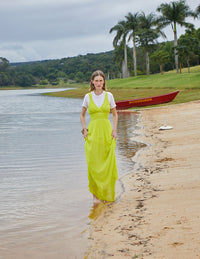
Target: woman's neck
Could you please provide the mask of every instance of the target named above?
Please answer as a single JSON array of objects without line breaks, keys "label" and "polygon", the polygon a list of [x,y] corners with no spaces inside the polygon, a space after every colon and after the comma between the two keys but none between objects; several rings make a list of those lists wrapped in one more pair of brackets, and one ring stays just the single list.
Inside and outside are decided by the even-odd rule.
[{"label": "woman's neck", "polygon": [[95,89],[94,91],[95,95],[101,95],[103,93],[103,89],[98,89],[100,90]]}]

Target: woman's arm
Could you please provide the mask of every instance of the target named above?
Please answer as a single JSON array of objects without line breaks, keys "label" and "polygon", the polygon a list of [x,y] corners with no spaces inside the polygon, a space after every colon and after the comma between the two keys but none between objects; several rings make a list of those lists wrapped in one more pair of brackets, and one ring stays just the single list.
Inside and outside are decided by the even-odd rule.
[{"label": "woman's arm", "polygon": [[118,116],[116,108],[112,108],[114,109],[111,109],[113,117],[113,125],[112,138],[118,139],[117,138],[117,130],[118,120]]},{"label": "woman's arm", "polygon": [[88,108],[82,107],[81,115],[80,118],[83,130],[82,128],[82,132],[83,136],[85,139],[88,135],[86,124],[85,120],[85,116],[87,109]]}]

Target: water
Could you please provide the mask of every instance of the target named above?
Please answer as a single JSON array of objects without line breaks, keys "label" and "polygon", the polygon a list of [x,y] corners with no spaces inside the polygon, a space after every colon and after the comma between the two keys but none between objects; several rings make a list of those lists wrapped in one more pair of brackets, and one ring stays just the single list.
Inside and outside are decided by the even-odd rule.
[{"label": "water", "polygon": [[[0,90],[0,258],[83,258],[83,254],[87,249],[87,229],[90,221],[88,217],[92,206],[92,197],[88,190],[87,169],[84,151],[84,142],[81,133],[80,115],[82,100],[50,97],[41,95],[42,92],[57,91],[53,89],[32,90]],[[118,140],[116,153],[119,177],[133,168],[131,158],[138,147],[134,141],[130,140],[136,127],[137,115],[132,113],[119,114]],[[118,182],[117,191],[118,197],[122,190]],[[89,122],[88,114],[85,121]]]}]

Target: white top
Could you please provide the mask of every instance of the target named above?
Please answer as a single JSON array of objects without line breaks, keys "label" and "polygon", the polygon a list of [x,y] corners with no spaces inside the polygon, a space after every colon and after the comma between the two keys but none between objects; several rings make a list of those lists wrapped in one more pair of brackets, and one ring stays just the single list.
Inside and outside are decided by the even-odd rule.
[{"label": "white top", "polygon": [[[98,107],[100,108],[102,105],[104,101],[105,95],[105,91],[102,92],[102,94],[98,95],[95,94],[93,90],[91,93],[92,93],[92,98],[94,102],[97,106]],[[108,92],[107,93],[108,99],[110,104],[110,108],[112,109],[116,107],[115,101],[113,96],[112,93]],[[82,106],[86,108],[88,108],[89,104],[89,94],[86,94],[84,98]]]}]

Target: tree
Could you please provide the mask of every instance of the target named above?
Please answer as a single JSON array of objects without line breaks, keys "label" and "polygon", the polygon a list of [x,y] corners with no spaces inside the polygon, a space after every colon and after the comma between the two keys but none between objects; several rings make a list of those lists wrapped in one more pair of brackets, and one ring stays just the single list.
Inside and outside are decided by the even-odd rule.
[{"label": "tree", "polygon": [[9,85],[9,79],[7,75],[5,74],[7,73],[1,72],[0,73],[0,86],[5,86]]},{"label": "tree", "polygon": [[[113,59],[115,63],[116,64],[115,69],[112,74],[113,75],[115,75],[111,77],[114,78],[115,78],[119,76],[121,79],[122,75],[121,70],[118,68],[122,67],[124,60],[124,47],[122,43],[116,47],[114,51]],[[130,74],[133,69],[133,64],[132,59],[133,61],[132,55],[132,51],[127,45],[127,63],[128,71],[130,71]]]},{"label": "tree", "polygon": [[129,12],[127,16],[126,15],[127,30],[130,32],[129,41],[132,37],[133,45],[133,61],[134,71],[134,75],[137,76],[137,62],[136,45],[137,40],[138,42],[137,36],[139,35],[137,35],[139,27],[139,14],[137,13],[133,14]]},{"label": "tree", "polygon": [[157,45],[158,49],[156,50],[161,50],[167,52],[169,56],[169,60],[165,63],[165,69],[166,71],[173,70],[174,68],[174,46],[173,41],[166,41],[168,42],[164,42]]},{"label": "tree", "polygon": [[0,57],[0,72],[5,72],[5,71],[9,66],[9,62],[6,58]]},{"label": "tree", "polygon": [[169,59],[169,55],[166,51],[162,50],[157,50],[159,51],[155,51],[151,57],[154,60],[160,65],[160,70],[162,76],[163,74],[163,66]]},{"label": "tree", "polygon": [[36,84],[36,80],[35,79],[32,75],[27,73],[22,73],[24,74],[20,74],[16,77],[15,82],[15,83],[17,86],[28,87],[32,86]]},{"label": "tree", "polygon": [[149,54],[151,50],[152,46],[156,41],[156,40],[160,35],[165,36],[160,29],[159,29],[155,27],[156,21],[155,15],[152,13],[146,16],[144,12],[139,16],[139,27],[138,36],[142,47],[144,48],[146,56],[146,74],[149,75],[150,71],[150,67]]},{"label": "tree", "polygon": [[200,3],[196,9],[196,13],[197,17],[199,17],[200,19]]},{"label": "tree", "polygon": [[42,80],[40,80],[40,85],[48,85],[49,83],[50,82],[46,79]]},{"label": "tree", "polygon": [[51,83],[56,81],[57,79],[57,74],[53,72],[49,73],[46,77]]},{"label": "tree", "polygon": [[199,56],[198,57],[198,61],[197,63],[199,66],[200,60],[200,46],[199,48],[200,44],[200,28],[196,29],[198,30],[195,30],[194,36],[197,40],[198,41],[198,45],[195,46],[195,55]]},{"label": "tree", "polygon": [[193,31],[187,30],[187,32],[179,38],[178,43],[177,49],[179,58],[180,60],[180,74],[181,72],[181,65],[185,59],[187,64],[188,70],[188,74],[190,71],[190,61],[193,56],[195,56],[195,52],[199,47],[199,41],[195,36],[194,29]]},{"label": "tree", "polygon": [[77,72],[75,76],[75,80],[78,82],[80,82],[84,81],[84,76],[83,72],[79,71],[80,72]]},{"label": "tree", "polygon": [[40,64],[36,64],[32,69],[31,74],[32,72],[32,75],[37,77],[40,78],[45,77],[46,76],[46,72],[44,66],[43,66]]},{"label": "tree", "polygon": [[113,45],[115,49],[118,45],[118,43],[122,43],[124,48],[124,61],[122,67],[122,71],[124,71],[123,76],[124,77],[128,77],[128,73],[127,58],[127,49],[126,38],[128,33],[127,26],[126,22],[125,21],[121,21],[116,25],[110,29],[110,33],[113,33],[111,32],[116,31],[116,36],[114,37],[113,44]]},{"label": "tree", "polygon": [[196,17],[195,13],[191,11],[188,5],[186,5],[185,0],[179,0],[181,1],[176,1],[168,3],[162,4],[157,8],[157,11],[162,13],[162,17],[161,15],[157,20],[157,25],[158,23],[160,28],[163,28],[171,24],[172,29],[174,33],[174,46],[175,62],[176,70],[178,74],[178,62],[177,47],[178,43],[177,34],[177,23],[181,26],[185,26],[187,28],[194,26],[190,23],[187,23],[185,20],[186,18],[191,16]]},{"label": "tree", "polygon": [[122,44],[121,44],[117,46],[116,46],[114,50],[114,55],[113,57],[115,63],[116,61],[117,65],[118,63],[121,68],[124,60],[124,49]]}]

